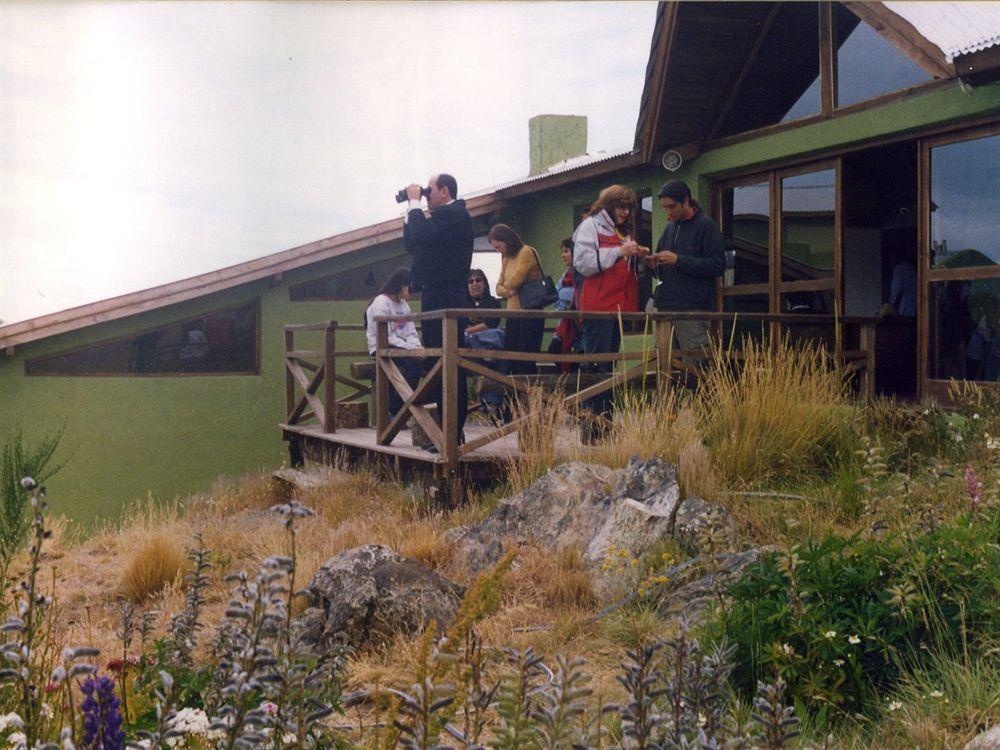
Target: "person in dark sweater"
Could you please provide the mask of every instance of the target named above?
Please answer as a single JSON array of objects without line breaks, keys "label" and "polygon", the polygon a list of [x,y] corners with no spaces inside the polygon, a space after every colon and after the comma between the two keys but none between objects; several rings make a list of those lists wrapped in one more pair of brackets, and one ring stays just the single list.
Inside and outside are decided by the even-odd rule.
[{"label": "person in dark sweater", "polygon": [[[404,229],[404,242],[406,250],[412,255],[411,284],[413,290],[421,292],[421,310],[425,312],[448,308],[463,308],[467,295],[467,284],[472,261],[474,237],[472,219],[463,200],[456,200],[457,182],[453,176],[443,173],[429,178],[427,203],[430,213],[426,217],[421,206],[421,186],[412,184],[405,189],[409,200]],[[442,321],[425,321],[422,327],[422,338],[425,348],[436,348],[442,345]],[[464,371],[460,371],[458,381],[458,423],[460,433],[464,425],[467,408],[467,389]],[[459,320],[458,342],[464,340],[464,325]],[[440,404],[440,387],[430,397]],[[428,369],[434,365],[433,358],[426,358],[425,365]]]},{"label": "person in dark sweater", "polygon": [[[670,180],[661,187],[658,195],[669,221],[657,244],[656,251],[649,260],[660,282],[654,297],[656,308],[660,311],[710,311],[714,308],[716,279],[724,273],[726,261],[724,240],[718,225],[702,211],[700,206],[692,197],[689,187],[681,180]],[[708,344],[708,321],[675,321],[674,328],[676,343],[680,349],[705,349]],[[686,358],[689,363],[700,363],[703,358]]]}]

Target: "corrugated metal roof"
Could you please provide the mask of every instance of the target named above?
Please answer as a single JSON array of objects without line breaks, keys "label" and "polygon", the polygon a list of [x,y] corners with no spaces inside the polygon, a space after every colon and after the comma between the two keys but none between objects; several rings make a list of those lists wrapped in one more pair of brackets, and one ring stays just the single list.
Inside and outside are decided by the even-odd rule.
[{"label": "corrugated metal roof", "polygon": [[940,2],[936,1],[904,2],[884,2],[886,7],[912,24],[922,36],[940,48],[944,53],[948,62],[952,62],[955,57],[979,51],[1000,44],[1000,3],[995,1]]},{"label": "corrugated metal roof", "polygon": [[632,148],[609,152],[599,152],[595,154],[586,154],[566,159],[551,166],[541,173],[531,176],[518,179],[483,189],[462,196],[468,198],[489,194],[513,187],[518,186],[577,169],[599,163],[611,161],[633,154]]}]

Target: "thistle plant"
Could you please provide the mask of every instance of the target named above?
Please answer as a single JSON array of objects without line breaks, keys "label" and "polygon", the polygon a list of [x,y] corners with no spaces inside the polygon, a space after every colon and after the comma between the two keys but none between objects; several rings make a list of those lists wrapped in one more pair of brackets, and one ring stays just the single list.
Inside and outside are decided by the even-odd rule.
[{"label": "thistle plant", "polygon": [[5,662],[12,666],[0,669],[0,684],[11,684],[16,697],[17,712],[22,725],[24,746],[30,748],[42,745],[46,734],[44,705],[43,698],[46,688],[65,691],[70,707],[70,728],[73,723],[70,681],[77,676],[91,673],[95,668],[92,664],[80,663],[80,659],[97,656],[100,651],[88,647],[63,649],[63,662],[49,673],[44,664],[45,619],[53,603],[52,598],[39,592],[39,574],[44,557],[43,544],[52,535],[45,525],[45,488],[30,477],[20,479],[20,487],[28,494],[32,515],[30,523],[31,532],[28,568],[15,600],[16,614],[9,617],[0,628],[10,639],[0,647]]},{"label": "thistle plant", "polygon": [[500,722],[496,729],[494,747],[498,750],[516,750],[526,747],[533,747],[539,738],[539,727],[533,716],[536,706],[533,699],[533,693],[538,679],[544,672],[543,656],[538,655],[531,646],[522,651],[506,647],[501,647],[512,669],[504,675],[497,693],[497,712]]},{"label": "thistle plant", "polygon": [[170,624],[167,646],[168,664],[176,670],[192,668],[192,653],[197,643],[197,633],[204,627],[200,620],[201,610],[205,602],[204,594],[210,584],[207,573],[211,568],[209,551],[203,545],[201,535],[196,533],[195,538],[196,546],[188,550],[188,558],[192,563],[192,568],[185,576],[185,606],[182,611],[173,617]]},{"label": "thistle plant", "polygon": [[271,691],[274,708],[273,747],[277,750],[283,750],[286,737],[294,737],[294,747],[307,747],[314,743],[320,722],[334,712],[337,698],[338,673],[343,669],[349,650],[345,647],[328,648],[320,654],[296,632],[292,623],[293,598],[306,592],[296,590],[297,553],[296,524],[299,519],[315,515],[313,510],[294,500],[270,508],[272,512],[282,517],[288,536],[290,554],[287,559],[287,585],[283,604],[284,618],[275,646],[276,678]]},{"label": "thistle plant", "polygon": [[422,642],[421,656],[418,660],[417,680],[407,692],[390,690],[399,700],[394,726],[399,730],[397,743],[404,750],[445,750],[450,747],[439,742],[440,736],[445,727],[447,716],[444,712],[456,699],[456,687],[449,683],[436,683],[433,676],[433,663],[443,658],[450,660],[452,655],[434,648],[436,627],[432,624],[425,632]]},{"label": "thistle plant", "polygon": [[658,653],[663,647],[662,642],[653,642],[635,650],[626,652],[627,659],[621,664],[623,673],[617,677],[628,693],[629,701],[621,711],[623,737],[627,739],[632,747],[638,750],[654,749],[659,747],[662,735],[664,719],[658,705],[657,698],[665,693],[665,688],[661,685],[663,676],[658,663]]},{"label": "thistle plant", "polygon": [[785,684],[783,678],[779,677],[776,681],[770,684],[758,682],[758,696],[754,701],[755,712],[752,717],[757,726],[757,740],[762,743],[759,747],[763,750],[782,750],[795,738],[800,735],[799,722],[792,707],[784,706],[783,699]]},{"label": "thistle plant", "polygon": [[538,725],[538,735],[537,746],[542,750],[569,750],[581,743],[579,719],[587,712],[586,700],[593,691],[586,687],[591,677],[583,669],[586,660],[580,658],[569,658],[559,655],[555,657],[556,667],[552,684],[538,693],[538,701],[532,715]]}]

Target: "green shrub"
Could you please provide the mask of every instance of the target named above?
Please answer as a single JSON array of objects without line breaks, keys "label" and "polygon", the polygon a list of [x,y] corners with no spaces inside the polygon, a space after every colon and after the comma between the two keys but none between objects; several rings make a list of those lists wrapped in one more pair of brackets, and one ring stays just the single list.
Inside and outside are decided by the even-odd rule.
[{"label": "green shrub", "polygon": [[50,464],[62,437],[62,429],[46,437],[34,449],[25,445],[22,431],[19,427],[5,442],[0,453],[0,564],[5,569],[10,560],[26,539],[30,520],[27,511],[29,494],[20,481],[25,477],[32,477],[38,485],[42,485],[63,466]]},{"label": "green shrub", "polygon": [[771,553],[749,568],[730,590],[731,602],[707,627],[710,636],[737,644],[734,683],[745,696],[752,692],[758,679],[768,679],[776,673],[784,677],[795,700],[818,709],[823,706],[851,712],[870,712],[906,671],[922,664],[928,653],[957,654],[970,660],[988,650],[1000,626],[1000,612],[995,604],[1000,598],[1000,510],[994,507],[918,536],[899,534],[879,540],[829,536],[793,548],[789,553]]}]

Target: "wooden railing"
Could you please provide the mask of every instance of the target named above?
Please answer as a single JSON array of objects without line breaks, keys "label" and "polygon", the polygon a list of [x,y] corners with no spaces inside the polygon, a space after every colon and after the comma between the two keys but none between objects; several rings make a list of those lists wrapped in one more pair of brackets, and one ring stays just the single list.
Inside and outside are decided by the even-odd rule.
[{"label": "wooden railing", "polygon": [[[456,470],[461,457],[518,429],[525,417],[503,424],[465,443],[460,440],[458,400],[460,369],[497,383],[510,390],[525,393],[534,385],[532,376],[512,376],[495,369],[494,361],[525,361],[537,363],[613,363],[611,372],[579,379],[569,375],[561,382],[565,406],[571,407],[636,379],[655,375],[658,387],[669,387],[676,374],[698,370],[686,359],[704,356],[704,352],[675,349],[672,345],[674,323],[689,320],[708,321],[716,327],[723,323],[759,323],[775,332],[783,325],[829,326],[833,333],[835,359],[847,374],[857,373],[860,393],[866,397],[874,393],[874,318],[758,313],[571,313],[574,320],[610,319],[622,324],[625,336],[652,336],[652,346],[644,344],[641,350],[606,354],[557,354],[545,352],[519,352],[465,348],[458,338],[458,319],[482,315],[482,310],[443,310],[411,314],[410,319],[418,323],[436,319],[442,325],[442,347],[411,350],[391,349],[388,344],[388,325],[397,319],[391,316],[375,317],[377,337],[373,387],[337,373],[338,360],[368,358],[367,350],[336,350],[337,331],[363,331],[363,326],[328,323],[285,326],[286,422],[290,425],[316,420],[325,433],[336,433],[339,405],[372,394],[377,445],[388,446],[413,417],[439,452],[434,460]],[[417,385],[411,388],[396,363],[399,359],[417,357],[432,362]],[[490,310],[491,317],[557,320],[568,316],[565,312]],[[323,345],[321,350],[297,350],[294,335],[307,332],[314,336],[322,331]],[[390,388],[395,390],[404,403],[395,415],[389,415]],[[440,392],[439,414],[435,418],[426,405],[430,393]],[[851,329],[857,346],[849,349],[844,347],[845,333]],[[339,384],[352,390],[338,398],[336,389]],[[636,333],[628,333],[629,327],[641,327]],[[730,356],[740,358],[738,347]]]}]

